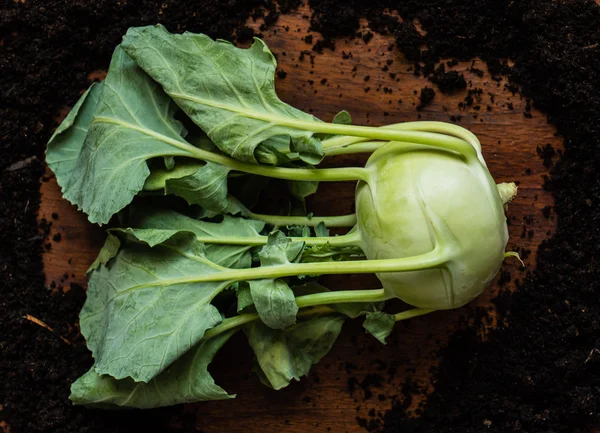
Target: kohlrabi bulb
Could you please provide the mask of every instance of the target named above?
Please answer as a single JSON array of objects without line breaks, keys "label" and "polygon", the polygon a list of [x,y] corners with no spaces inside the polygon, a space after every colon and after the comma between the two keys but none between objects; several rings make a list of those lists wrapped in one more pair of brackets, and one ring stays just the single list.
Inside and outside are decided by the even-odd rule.
[{"label": "kohlrabi bulb", "polygon": [[446,151],[434,150],[403,151],[402,147],[390,143],[373,154],[366,165],[372,176],[369,182],[360,182],[357,187],[356,206],[362,248],[369,259],[388,259],[418,256],[436,249],[443,259],[443,264],[437,268],[405,272],[390,272],[377,274],[387,292],[416,307],[431,309],[451,309],[464,305],[479,295],[488,285],[497,273],[503,261],[508,234],[502,198],[486,166],[477,158],[468,159]]}]

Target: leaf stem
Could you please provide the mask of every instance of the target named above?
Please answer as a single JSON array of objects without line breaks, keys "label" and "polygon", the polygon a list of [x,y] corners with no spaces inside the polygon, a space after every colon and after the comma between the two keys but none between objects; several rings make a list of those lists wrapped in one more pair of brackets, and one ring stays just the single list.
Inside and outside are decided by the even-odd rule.
[{"label": "leaf stem", "polygon": [[315,227],[323,222],[328,227],[353,227],[357,222],[356,214],[352,214],[340,216],[329,216],[319,217],[315,216],[311,217],[293,216],[281,216],[275,215],[257,214],[249,211],[244,214],[250,219],[259,220],[271,225],[278,226],[293,226],[291,225]]},{"label": "leaf stem", "polygon": [[[322,297],[317,299],[316,295],[327,295],[337,293],[345,293],[354,291],[339,291],[341,292],[329,292],[303,296],[295,298],[299,308],[314,307],[306,310],[300,310],[297,314],[296,318],[303,318],[321,314],[336,313],[337,311],[333,308],[322,304],[330,304],[329,300],[334,298]],[[248,313],[239,315],[224,319],[219,325],[206,331],[202,340],[207,340],[220,334],[260,319],[259,315],[255,313]],[[417,308],[401,312],[394,315],[396,321],[401,321],[427,314],[437,310],[433,310]],[[373,296],[368,300],[366,296],[362,298],[358,296],[354,300],[350,300],[350,296],[341,302],[377,302],[384,301],[383,296]],[[355,291],[356,293],[378,292],[383,292],[384,289]],[[310,298],[315,302],[304,302],[301,300]]]},{"label": "leaf stem", "polygon": [[[444,122],[430,121],[417,121],[413,122],[406,122],[382,126],[380,129],[392,129],[398,131],[409,131],[435,133],[439,133],[451,136],[463,140],[477,150],[477,152],[481,152],[481,145],[477,137],[470,131],[460,126]],[[358,143],[364,141],[364,139],[347,136],[338,136],[323,140],[323,147],[324,151],[341,147],[348,149]],[[380,146],[385,143],[379,142]]]},{"label": "leaf stem", "polygon": [[383,289],[359,290],[331,291],[301,296],[296,298],[296,303],[300,309],[301,308],[319,305],[328,304],[362,302],[382,302],[393,298],[393,296],[388,293]]},{"label": "leaf stem", "polygon": [[146,288],[154,286],[164,286],[193,283],[228,281],[232,283],[238,281],[264,279],[273,279],[294,276],[332,274],[351,274],[397,272],[405,272],[417,270],[440,268],[447,260],[447,255],[437,247],[427,253],[411,257],[392,259],[366,260],[356,260],[335,262],[305,263],[299,263],[244,269],[229,269],[222,272],[208,273],[192,277],[167,279],[145,284],[139,288]]},{"label": "leaf stem", "polygon": [[370,141],[366,142],[359,142],[347,143],[343,145],[335,147],[330,147],[323,150],[326,157],[332,156],[352,154],[361,153],[373,153],[381,147],[388,142],[384,141]]},{"label": "leaf stem", "polygon": [[[250,313],[248,314],[244,314],[224,319],[220,324],[206,331],[202,339],[203,340],[207,340],[225,332],[241,326],[259,319],[259,315],[254,313]],[[321,306],[316,308],[312,308],[308,310],[299,311],[296,316],[298,318],[308,317],[314,315],[332,313],[337,312],[333,308],[325,306]]]},{"label": "leaf stem", "polygon": [[[360,237],[359,232],[353,232],[339,236],[317,237],[290,237],[291,240],[295,242],[304,242],[307,246],[328,244],[332,246],[348,246],[357,245],[360,241]],[[239,237],[234,236],[228,237],[213,237],[209,236],[205,237],[200,236],[196,238],[200,243],[210,244],[256,246],[265,245],[267,244],[268,236]]]},{"label": "leaf stem", "polygon": [[427,314],[435,311],[437,310],[424,309],[420,308],[416,308],[414,309],[413,309],[401,312],[394,315],[396,321],[400,321]]}]

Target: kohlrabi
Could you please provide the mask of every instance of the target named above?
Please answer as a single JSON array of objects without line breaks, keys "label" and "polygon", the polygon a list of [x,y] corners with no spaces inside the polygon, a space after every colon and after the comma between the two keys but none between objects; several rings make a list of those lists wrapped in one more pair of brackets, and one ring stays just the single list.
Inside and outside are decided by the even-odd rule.
[{"label": "kohlrabi", "polygon": [[[343,111],[329,124],[279,101],[274,89],[275,58],[260,39],[247,50],[197,34],[174,35],[159,26],[130,29],[115,52],[105,82],[95,85],[84,94],[48,143],[47,159],[67,199],[87,213],[91,222],[106,223],[118,212],[119,217],[95,263],[90,268],[88,296],[80,317],[81,330],[94,357],[96,365],[72,386],[72,401],[86,405],[148,407],[231,397],[214,383],[206,368],[216,352],[235,331],[242,329],[255,353],[261,380],[276,390],[301,377],[330,349],[345,319],[365,316],[364,328],[383,343],[396,321],[465,304],[481,293],[497,273],[503,261],[508,237],[504,206],[517,193],[514,184],[496,185],[487,169],[477,137],[459,126],[438,122],[409,122],[375,128],[351,125],[349,115]],[[356,214],[343,216],[267,215],[254,212],[251,206],[269,178],[287,180],[290,192],[299,202],[315,191],[319,182],[342,181],[356,182]],[[376,273],[383,288],[332,292],[316,282],[319,275]],[[324,157],[350,153],[371,153],[364,167],[317,168]],[[397,297],[416,308],[395,314],[383,312],[384,301]],[[351,230],[340,236],[329,236],[327,227],[347,227]],[[161,195],[181,197],[175,212]]]}]

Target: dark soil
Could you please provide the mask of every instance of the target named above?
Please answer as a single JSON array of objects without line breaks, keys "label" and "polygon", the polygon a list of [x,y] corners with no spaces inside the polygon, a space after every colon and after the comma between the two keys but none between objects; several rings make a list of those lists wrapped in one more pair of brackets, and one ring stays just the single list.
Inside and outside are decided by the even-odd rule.
[{"label": "dark soil", "polygon": [[[507,326],[491,332],[483,344],[471,328],[457,333],[448,345],[436,379],[436,389],[419,419],[409,419],[402,403],[395,404],[381,423],[365,421],[364,426],[388,432],[573,432],[600,423],[600,269],[600,175],[600,8],[592,0],[405,0],[401,2],[369,0],[346,1],[312,0],[312,27],[326,38],[314,41],[318,50],[333,46],[335,36],[357,36],[359,17],[368,17],[372,31],[392,33],[404,55],[418,63],[415,72],[429,76],[442,93],[462,90],[464,80],[439,69],[439,59],[483,57],[493,74],[507,74],[534,106],[547,114],[565,140],[565,151],[554,167],[547,185],[554,195],[558,229],[554,237],[540,248],[536,271],[525,280],[515,294],[504,294],[496,300],[500,311],[507,314]],[[184,29],[230,39],[235,32],[244,40],[255,34],[242,25],[249,15],[266,15],[270,24],[277,19],[278,9],[268,0],[111,1],[5,0],[0,8],[0,201],[0,405],[0,420],[5,419],[14,433],[47,431],[62,432],[164,431],[170,415],[181,411],[178,407],[140,413],[97,412],[73,408],[67,400],[69,383],[88,368],[90,358],[83,345],[64,343],[58,335],[77,342],[77,331],[67,324],[74,323],[85,294],[75,286],[68,293],[51,295],[44,287],[40,255],[45,237],[36,223],[44,145],[56,124],[55,114],[76,101],[80,89],[86,88],[88,72],[106,67],[113,49],[128,27],[161,22],[173,30]],[[55,334],[23,318],[28,313],[54,328]],[[382,12],[385,7],[398,10],[403,22]],[[283,3],[283,12],[298,2]],[[513,59],[512,68],[500,60]],[[50,222],[45,222],[40,229],[48,231]],[[550,154],[548,149],[540,149],[541,156]]]},{"label": "dark soil", "polygon": [[[5,419],[13,432],[68,432],[165,431],[171,409],[151,411],[138,415],[89,411],[75,408],[68,401],[68,384],[88,369],[91,359],[84,345],[67,345],[57,335],[76,340],[78,332],[67,324],[75,323],[85,295],[81,289],[74,288],[66,294],[51,295],[45,288],[40,256],[45,235],[39,231],[36,217],[39,204],[40,179],[43,173],[44,146],[56,126],[56,117],[62,108],[72,106],[79,96],[79,91],[88,86],[87,74],[96,69],[106,69],[113,50],[128,27],[162,22],[172,28],[205,32],[213,37],[230,38],[235,31],[244,39],[254,34],[242,25],[250,15],[276,17],[276,6],[269,0],[202,0],[179,2],[171,0],[143,0],[120,2],[109,0],[75,0],[67,2],[59,0],[6,0],[0,3],[0,182],[0,420]],[[54,329],[55,334],[24,319],[28,313]],[[41,229],[47,233],[51,222],[44,222]]]}]

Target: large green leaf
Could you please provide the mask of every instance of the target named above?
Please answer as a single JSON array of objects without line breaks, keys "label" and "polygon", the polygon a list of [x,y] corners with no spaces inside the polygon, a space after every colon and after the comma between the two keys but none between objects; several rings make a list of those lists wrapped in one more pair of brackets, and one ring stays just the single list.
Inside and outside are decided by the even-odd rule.
[{"label": "large green leaf", "polygon": [[229,399],[236,396],[227,394],[223,389],[216,385],[208,370],[208,366],[212,361],[217,352],[235,331],[229,331],[202,342],[179,359],[148,383],[136,382],[130,379],[118,380],[112,377],[96,373],[93,367],[85,374],[72,384],[70,399],[74,404],[100,408],[112,408],[116,406],[146,409],[199,401]]},{"label": "large green leaf", "polygon": [[206,255],[213,262],[229,268],[247,268],[251,266],[252,259],[250,251],[254,247],[248,244],[234,245],[217,244],[209,243],[210,239],[229,238],[254,238],[259,236],[264,227],[264,222],[234,217],[225,215],[221,223],[215,223],[194,219],[174,211],[163,209],[153,209],[135,206],[131,209],[128,222],[131,227],[142,229],[160,229],[164,231],[186,231],[194,233],[198,238],[208,240],[205,244]]},{"label": "large green leaf", "polygon": [[293,126],[299,122],[318,122],[315,117],[294,108],[283,102],[277,97],[274,84],[275,58],[263,41],[257,39],[249,49],[240,49],[225,41],[214,41],[206,35],[189,33],[171,34],[161,25],[130,28],[122,41],[123,49],[155,80],[161,84],[165,90],[194,122],[199,125],[222,151],[235,158],[249,162],[256,162],[255,151],[258,144],[274,137],[290,136],[292,151],[299,153],[301,158],[310,163],[318,163],[323,156],[320,142],[310,131]]},{"label": "large green leaf", "polygon": [[71,180],[74,171],[86,137],[91,120],[96,109],[103,84],[93,83],[84,93],[56,130],[48,143],[46,153],[46,161],[55,175],[58,183],[63,192]]},{"label": "large green leaf", "polygon": [[154,247],[149,247],[145,242],[158,242],[166,233],[154,233],[150,230],[141,231],[129,230],[129,239],[106,265],[101,265],[91,273],[86,301],[80,315],[81,330],[96,361],[95,370],[98,374],[106,374],[119,379],[130,377],[136,381],[148,382],[197,343],[204,336],[204,332],[222,321],[221,315],[211,302],[214,297],[232,283],[228,282],[193,283],[182,281],[186,277],[221,272],[221,268],[207,258],[204,247],[192,233],[176,233]]},{"label": "large green leaf", "polygon": [[[82,148],[77,161],[71,165],[71,178],[63,187],[63,196],[87,214],[91,222],[107,223],[113,214],[125,207],[142,188],[150,172],[146,162],[150,158],[165,156],[190,156],[185,146],[190,146],[181,137],[183,127],[173,116],[176,107],[159,85],[150,79],[118,46],[114,53],[106,79],[103,83],[99,99]],[[80,116],[76,116],[72,128],[84,128],[89,121],[88,110],[79,110]],[[72,138],[79,143],[83,130]]]},{"label": "large green leaf", "polygon": [[259,365],[270,386],[277,390],[286,387],[292,379],[298,380],[309,372],[311,367],[329,352],[340,332],[345,319],[342,315],[330,314],[307,319],[302,319],[296,324],[284,330],[276,330],[270,328],[261,322],[254,322],[243,329],[255,354]]}]

